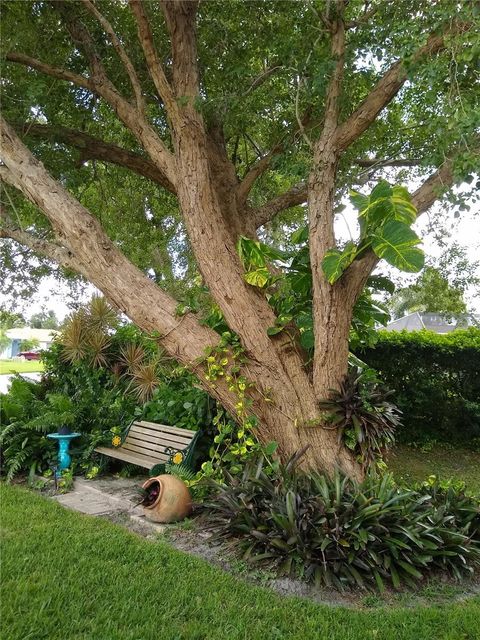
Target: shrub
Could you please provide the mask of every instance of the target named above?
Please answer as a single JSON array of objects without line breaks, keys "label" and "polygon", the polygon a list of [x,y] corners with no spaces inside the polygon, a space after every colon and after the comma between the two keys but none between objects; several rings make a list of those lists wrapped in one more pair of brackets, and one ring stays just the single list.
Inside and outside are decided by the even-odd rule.
[{"label": "shrub", "polygon": [[382,591],[386,580],[398,588],[402,582],[411,585],[430,571],[438,569],[446,570],[461,578],[462,573],[473,571],[473,566],[480,561],[480,504],[473,498],[467,497],[461,489],[443,487],[436,482],[411,489],[398,487],[390,475],[368,477],[360,484],[338,474],[331,479],[315,473],[308,475],[295,469],[297,457],[284,466],[280,465],[274,475],[265,471],[263,461],[247,465],[240,477],[227,476],[226,485],[215,484],[216,496],[206,504],[205,518],[215,533],[215,539],[229,539],[243,550],[245,559],[275,568],[282,574],[298,575],[317,583],[337,587],[376,585]]},{"label": "shrub", "polygon": [[374,347],[356,351],[357,355],[378,372],[382,380],[396,392],[394,399],[403,414],[402,427],[398,429],[397,439],[404,442],[421,442],[434,439],[440,442],[448,442],[470,446],[471,442],[480,437],[480,329],[471,328],[467,330],[459,330],[443,335],[428,331],[414,332],[378,332],[379,338]]}]

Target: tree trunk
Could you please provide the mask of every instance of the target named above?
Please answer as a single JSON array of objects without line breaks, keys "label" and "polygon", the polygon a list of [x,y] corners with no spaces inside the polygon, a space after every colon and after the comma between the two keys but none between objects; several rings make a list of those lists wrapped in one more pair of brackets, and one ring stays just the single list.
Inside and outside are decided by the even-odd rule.
[{"label": "tree trunk", "polygon": [[[270,338],[265,331],[274,321],[274,314],[259,291],[246,284],[231,234],[227,231],[218,198],[211,182],[206,149],[200,141],[179,140],[177,144],[186,146],[179,155],[179,196],[191,241],[204,277],[231,328],[241,335],[248,360],[241,373],[254,384],[251,393],[253,414],[257,416],[259,425],[255,433],[263,444],[277,441],[280,458],[286,460],[301,448],[309,446],[301,463],[304,468],[313,468],[330,474],[338,467],[351,476],[360,477],[361,471],[349,452],[338,440],[336,432],[323,429],[318,404],[318,396],[305,371],[302,359],[288,337],[282,335]],[[12,129],[5,122],[2,132],[2,155],[6,166],[2,171],[2,177],[20,190],[46,214],[55,232],[58,244],[68,256],[69,266],[73,266],[99,289],[138,326],[148,332],[157,332],[159,341],[168,353],[190,368],[199,378],[206,390],[216,397],[233,416],[238,399],[222,379],[212,382],[207,380],[203,360],[206,347],[215,346],[219,339],[218,334],[199,324],[193,313],[178,318],[175,313],[176,302],[128,260],[105,234],[98,221],[53,178],[20,141]],[[340,360],[334,362],[330,359],[325,361],[325,390],[332,379],[331,370],[340,371]],[[192,162],[198,169],[191,173]],[[329,334],[329,341],[336,337]]]}]

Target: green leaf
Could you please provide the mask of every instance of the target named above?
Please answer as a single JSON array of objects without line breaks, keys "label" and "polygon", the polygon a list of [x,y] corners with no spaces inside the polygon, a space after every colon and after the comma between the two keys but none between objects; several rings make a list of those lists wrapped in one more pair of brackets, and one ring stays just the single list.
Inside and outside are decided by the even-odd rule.
[{"label": "green leaf", "polygon": [[298,229],[294,232],[292,234],[290,238],[291,242],[294,244],[302,244],[308,241],[309,232],[308,230],[308,226],[303,226]]},{"label": "green leaf", "polygon": [[389,183],[385,180],[382,180],[375,186],[371,193],[370,198],[370,203],[376,202],[378,200],[385,198],[390,198],[393,194],[393,190]]},{"label": "green leaf", "polygon": [[360,212],[367,208],[370,202],[369,196],[364,195],[354,190],[350,190],[349,193],[350,200],[355,208]]},{"label": "green leaf", "polygon": [[307,350],[309,350],[313,348],[315,339],[313,329],[309,329],[301,333],[300,339],[300,343],[303,348]]},{"label": "green leaf", "polygon": [[323,271],[328,281],[332,284],[339,279],[344,271],[352,262],[355,257],[357,248],[354,242],[348,242],[343,251],[336,249],[332,249],[327,251],[322,261],[322,265]]},{"label": "green leaf", "polygon": [[285,327],[283,326],[274,326],[267,328],[267,335],[272,336],[277,334],[284,330]]},{"label": "green leaf", "polygon": [[388,278],[384,276],[370,276],[367,280],[366,286],[373,289],[383,291],[393,294],[395,290],[395,284]]},{"label": "green leaf", "polygon": [[411,201],[411,197],[406,187],[398,185],[393,187],[393,195],[391,199],[394,209],[394,219],[398,220],[407,224],[411,224],[416,221],[417,214],[417,210]]},{"label": "green leaf", "polygon": [[244,278],[247,283],[253,286],[261,288],[265,287],[269,281],[270,275],[269,270],[265,267],[261,267],[255,270],[251,271],[244,274]]},{"label": "green leaf", "polygon": [[421,242],[415,232],[402,222],[394,221],[389,221],[383,226],[375,231],[372,238],[372,247],[377,256],[385,260],[401,270],[409,272],[418,272],[424,267],[424,254],[422,250],[416,246]]},{"label": "green leaf", "polygon": [[270,442],[266,445],[264,450],[266,455],[271,456],[276,450],[278,446],[278,443],[274,441]]}]

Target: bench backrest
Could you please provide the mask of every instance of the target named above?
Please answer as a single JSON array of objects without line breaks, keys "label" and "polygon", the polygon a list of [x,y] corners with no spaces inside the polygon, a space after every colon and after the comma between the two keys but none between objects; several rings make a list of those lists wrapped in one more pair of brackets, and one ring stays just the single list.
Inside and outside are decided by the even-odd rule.
[{"label": "bench backrest", "polygon": [[189,446],[197,434],[197,432],[185,429],[143,421],[134,421],[131,425],[128,434],[123,443],[122,448],[137,454],[150,455],[162,461],[167,461],[171,456],[165,451],[170,449],[183,451]]}]

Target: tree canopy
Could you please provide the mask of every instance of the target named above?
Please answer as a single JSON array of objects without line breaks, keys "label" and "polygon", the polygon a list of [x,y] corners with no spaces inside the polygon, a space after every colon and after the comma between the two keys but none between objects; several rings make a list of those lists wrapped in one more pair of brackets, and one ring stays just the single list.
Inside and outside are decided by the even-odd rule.
[{"label": "tree canopy", "polygon": [[[53,69],[86,74],[89,59],[75,43],[72,21],[79,20],[88,28],[108,76],[127,97],[134,97],[126,68],[86,2],[8,2],[3,3],[2,35],[3,67],[3,113],[47,167],[99,218],[110,236],[137,265],[180,297],[187,284],[193,284],[196,271],[176,201],[168,189],[159,188],[157,172],[130,131],[120,123],[111,106],[86,87],[66,82]],[[258,225],[266,221],[265,236],[277,242],[285,239],[283,223],[294,225],[304,217],[304,210],[292,208],[306,200],[305,181],[311,166],[310,146],[319,133],[328,83],[335,61],[330,50],[330,31],[322,18],[330,2],[211,2],[200,4],[197,29],[203,89],[196,102],[211,127],[220,120],[230,157],[240,178],[258,176],[248,197]],[[454,172],[457,180],[470,180],[476,167],[478,139],[477,36],[470,22],[478,19],[475,3],[403,1],[396,3],[352,1],[347,4],[348,27],[340,111],[345,120],[387,70],[404,59],[406,77],[387,110],[343,153],[337,179],[337,202],[351,188],[385,175],[396,181],[429,175],[455,152]],[[97,2],[98,8],[122,38],[145,94],[149,118],[168,142],[168,123],[149,74],[136,33],[135,20],[125,3]],[[18,277],[9,282],[15,286],[20,278],[32,281],[48,272],[51,263],[26,261],[24,250],[7,242],[2,249],[2,267]],[[49,224],[37,210],[7,191],[1,200],[8,210],[15,203],[17,221],[40,237],[50,237]],[[164,19],[157,3],[148,3],[147,9],[160,59],[171,74],[169,40],[163,36]],[[430,35],[446,32],[438,55],[414,56]],[[270,169],[260,174],[259,160]],[[39,66],[42,61],[51,66],[48,70]]]}]

